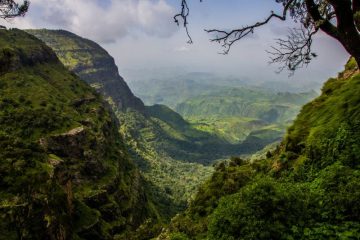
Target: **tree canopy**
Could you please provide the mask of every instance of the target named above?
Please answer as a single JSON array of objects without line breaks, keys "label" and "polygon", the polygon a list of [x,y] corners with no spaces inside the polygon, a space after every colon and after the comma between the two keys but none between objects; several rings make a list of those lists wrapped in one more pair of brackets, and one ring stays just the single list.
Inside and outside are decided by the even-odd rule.
[{"label": "tree canopy", "polygon": [[[264,19],[253,24],[247,25],[243,27],[229,30],[213,29],[206,29],[205,31],[212,34],[213,37],[211,41],[220,43],[224,50],[223,53],[228,54],[231,48],[236,42],[253,33],[256,29],[265,25],[274,19],[278,19],[282,21],[291,20],[298,23],[299,27],[291,29],[286,37],[281,39],[277,39],[277,44],[269,52],[271,58],[271,62],[281,64],[280,70],[288,69],[291,73],[297,69],[309,64],[311,60],[317,56],[312,50],[313,36],[321,30],[333,38],[339,41],[349,54],[354,57],[358,65],[360,64],[360,0],[273,0],[281,6],[282,10],[279,14],[272,10]],[[188,5],[187,0],[181,0],[181,11],[173,17],[178,25],[181,20],[189,38],[189,43],[193,43],[188,30],[188,18],[190,10]]]}]

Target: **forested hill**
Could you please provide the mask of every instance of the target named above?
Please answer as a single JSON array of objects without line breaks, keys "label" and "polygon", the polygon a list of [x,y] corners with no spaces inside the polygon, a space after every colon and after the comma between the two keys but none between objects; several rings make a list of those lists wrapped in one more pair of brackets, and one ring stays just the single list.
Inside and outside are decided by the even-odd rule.
[{"label": "forested hill", "polygon": [[[112,57],[96,43],[92,41],[62,30],[28,30],[28,32],[41,39],[54,50],[57,55],[67,68],[75,73],[83,80],[88,83],[99,92],[105,95],[108,102],[112,107],[121,125],[120,130],[127,148],[145,176],[152,184],[148,187],[156,200],[155,204],[161,209],[161,215],[167,219],[185,206],[188,199],[198,184],[208,177],[211,171],[211,167],[205,167],[201,163],[210,164],[213,159],[223,156],[223,152],[217,153],[214,147],[207,148],[208,145],[223,144],[224,142],[208,134],[192,128],[181,116],[165,106],[144,106],[140,99],[136,98],[118,73]],[[122,109],[121,106],[128,106]]]},{"label": "forested hill", "polygon": [[205,93],[199,96],[195,96],[181,102],[176,105],[176,111],[186,118],[213,117],[221,118],[232,117],[239,117],[256,118],[263,121],[270,122],[282,122],[284,123],[293,120],[296,115],[299,111],[302,105],[303,105],[314,98],[318,95],[315,91],[300,93],[278,92],[279,93],[272,92],[266,89],[256,89],[249,87],[226,88],[216,87],[210,93]]},{"label": "forested hill", "polygon": [[157,214],[148,197],[146,183],[138,170],[130,159],[118,131],[118,124],[105,101],[93,89],[64,67],[50,48],[33,36],[20,30],[0,30],[0,184],[0,239],[112,239],[121,237],[141,224],[148,218],[156,218]]},{"label": "forested hill", "polygon": [[235,157],[228,163],[218,165],[211,179],[199,188],[197,195],[185,212],[173,219],[168,229],[161,234],[158,239],[215,239],[219,240],[238,239],[360,239],[360,233],[360,131],[360,75],[355,61],[351,59],[346,66],[346,70],[336,78],[329,79],[323,87],[321,96],[304,106],[292,126],[288,129],[285,139],[277,149],[268,153],[266,159],[259,159],[247,162]]},{"label": "forested hill", "polygon": [[119,74],[117,66],[115,64],[114,60],[101,46],[94,42],[64,30],[52,30],[43,29],[39,30],[26,30],[43,41],[52,48],[60,60],[68,69],[72,71],[102,94],[120,110],[125,110],[128,108],[132,108],[140,111],[144,111],[144,105],[142,101],[133,94],[124,80]]},{"label": "forested hill", "polygon": [[[116,113],[121,124],[120,131],[130,152],[147,179],[152,183],[153,198],[157,199],[156,203],[162,211],[163,216],[169,217],[185,207],[189,198],[194,192],[198,184],[208,177],[212,170],[211,165],[217,160],[227,158],[232,155],[251,154],[274,142],[280,140],[288,123],[297,113],[302,103],[312,98],[315,94],[281,94],[271,93],[267,94],[263,91],[248,89],[224,88],[220,86],[215,87],[216,94],[222,91],[225,109],[232,102],[225,98],[227,93],[230,89],[234,95],[237,90],[239,94],[231,97],[240,101],[233,101],[237,108],[242,108],[242,101],[247,103],[261,97],[254,114],[248,117],[235,114],[228,118],[214,118],[203,115],[207,120],[193,118],[189,124],[183,117],[165,105],[145,106],[135,97],[119,75],[114,73],[117,69],[111,56],[96,43],[65,31],[43,30],[29,30],[29,32],[40,38],[54,50],[59,58],[67,67],[100,92],[104,94]],[[162,91],[165,97],[170,94],[176,97],[182,94],[182,88],[178,88],[175,80],[164,85],[154,81],[152,88],[148,87],[150,94],[153,88],[167,88],[169,92]],[[200,84],[197,89],[191,88],[192,90],[207,91],[214,94],[214,87],[203,88],[204,84]],[[219,103],[209,98],[208,107],[216,108]],[[134,100],[138,105],[127,104],[122,98],[129,98]],[[118,107],[126,104],[127,109]],[[192,96],[198,93],[191,91]],[[104,65],[103,61],[110,63]],[[217,103],[211,106],[211,102]],[[213,113],[214,108],[209,112]],[[276,101],[271,102],[276,97]]]},{"label": "forested hill", "polygon": [[[37,38],[23,31],[1,29],[0,37],[0,239],[150,239],[156,235],[161,239],[214,239],[218,240],[241,239],[360,239],[360,233],[360,94],[360,74],[354,59],[349,61],[344,72],[326,82],[319,97],[304,106],[278,147],[248,162],[236,157],[217,163],[213,175],[212,168],[201,163],[211,164],[218,158],[247,151],[251,153],[278,138],[286,118],[273,119],[271,113],[260,119],[241,119],[242,122],[230,122],[232,115],[225,119],[214,119],[209,122],[188,122],[164,104],[146,107],[132,93],[118,73],[113,60],[99,45],[65,31],[28,31],[42,36],[45,42],[57,49],[56,53]],[[246,135],[244,140],[232,139],[236,144],[228,141],[229,134],[213,134],[211,126],[220,126],[221,121],[228,121],[227,129],[262,127]],[[295,95],[277,94],[275,105],[290,104],[300,105],[311,94]],[[168,226],[160,224],[184,208],[186,212],[176,215]],[[136,166],[128,155],[128,150],[135,160]],[[95,90],[105,95],[107,102]],[[197,186],[209,176],[205,183]],[[117,112],[116,117],[110,107]]]},{"label": "forested hill", "polygon": [[[201,84],[194,80],[197,84],[185,85],[180,81],[154,82],[151,87],[145,84],[149,94],[158,89],[165,99],[173,97],[182,99],[188,94],[193,97],[184,102],[178,104],[177,109],[185,116],[190,117],[191,124],[186,122],[180,115],[163,105],[158,105],[147,107],[134,95],[117,72],[117,68],[112,57],[100,46],[94,42],[63,30],[27,30],[32,34],[41,39],[54,50],[58,57],[68,68],[93,87],[106,96],[108,101],[120,116],[127,107],[140,113],[129,114],[133,117],[121,116],[121,121],[127,128],[123,128],[123,136],[131,136],[128,142],[141,141],[145,143],[151,143],[157,153],[164,153],[174,159],[189,162],[211,163],[215,159],[238,154],[249,154],[261,149],[268,144],[280,139],[287,125],[299,111],[301,105],[315,96],[314,92],[301,94],[289,93],[267,93],[264,89],[252,88],[235,88],[209,84]],[[184,92],[182,86],[189,90]],[[202,96],[195,97],[197,93]],[[217,152],[212,151],[216,148]]]},{"label": "forested hill", "polygon": [[256,137],[260,141],[265,140],[269,143],[280,139],[283,135],[286,129],[299,112],[302,106],[319,95],[315,90],[304,92],[279,92],[266,88],[256,86],[252,86],[241,81],[230,81],[222,77],[217,77],[206,74],[188,74],[183,76],[160,77],[156,79],[146,80],[146,77],[128,82],[132,89],[146,104],[158,104],[168,106],[177,112],[196,129],[210,133],[233,144],[237,144],[246,141],[250,142],[252,146],[257,145]]}]

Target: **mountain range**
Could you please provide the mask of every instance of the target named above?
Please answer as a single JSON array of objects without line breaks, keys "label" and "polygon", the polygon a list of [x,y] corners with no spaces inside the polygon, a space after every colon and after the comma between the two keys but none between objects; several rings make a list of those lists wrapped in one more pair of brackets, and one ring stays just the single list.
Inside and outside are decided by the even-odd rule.
[{"label": "mountain range", "polygon": [[185,78],[154,80],[152,84],[138,82],[134,94],[119,73],[113,58],[99,44],[63,30],[2,30],[0,34],[0,239],[183,239],[356,239],[360,237],[359,182],[359,138],[359,71],[355,59],[350,59],[342,73],[326,82],[319,97],[316,92],[281,92],[261,86],[254,86],[230,79],[222,83],[208,74],[195,73]]},{"label": "mountain range", "polygon": [[0,239],[109,239],[135,229],[149,218],[155,218],[158,214],[150,199],[146,181],[131,159],[118,130],[118,121],[109,106],[95,90],[66,68],[58,59],[54,52],[42,42],[30,34],[15,29],[0,31],[0,58],[1,64],[0,87],[0,147],[0,176],[0,213]]},{"label": "mountain range", "polygon": [[[200,83],[211,77],[203,74],[196,74],[200,80],[157,82],[143,85],[143,90],[150,94],[157,89],[164,100],[152,106],[146,106],[139,98],[135,97],[119,73],[112,57],[100,46],[92,41],[63,30],[28,30],[28,32],[39,38],[50,46],[64,65],[105,97],[120,121],[120,132],[124,139],[128,149],[138,166],[143,172],[145,177],[157,187],[162,193],[154,196],[158,203],[164,202],[160,208],[164,210],[169,217],[185,207],[188,200],[196,190],[196,186],[210,175],[212,171],[211,164],[220,159],[225,159],[233,155],[245,154],[249,155],[276,141],[280,140],[289,121],[297,114],[301,105],[315,96],[316,92],[302,93],[284,93],[268,92],[257,87],[238,88],[222,86],[218,84],[211,84],[212,80],[207,80],[208,83]],[[190,99],[178,104],[175,108],[181,115],[162,103],[173,105],[166,99]],[[186,104],[191,101],[195,102],[198,95],[202,103],[210,104],[208,112],[202,104],[198,105],[192,110]],[[185,109],[198,113],[193,115],[187,113]],[[172,205],[173,212],[166,211]],[[199,108],[207,112],[203,115]],[[226,109],[219,112],[219,107]],[[183,116],[191,118],[184,119]]]}]

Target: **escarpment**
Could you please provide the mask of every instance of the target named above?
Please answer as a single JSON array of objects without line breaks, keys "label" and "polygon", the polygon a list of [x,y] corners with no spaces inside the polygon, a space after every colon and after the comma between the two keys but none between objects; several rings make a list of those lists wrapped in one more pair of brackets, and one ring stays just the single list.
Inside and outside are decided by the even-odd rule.
[{"label": "escarpment", "polygon": [[42,42],[28,33],[14,29],[15,30],[0,30],[0,60],[1,64],[0,79],[0,230],[0,239],[112,239],[116,236],[120,236],[142,224],[147,219],[153,217],[155,213],[147,196],[144,179],[128,155],[122,139],[119,134],[118,125],[108,105],[96,91],[62,65],[53,51]]}]

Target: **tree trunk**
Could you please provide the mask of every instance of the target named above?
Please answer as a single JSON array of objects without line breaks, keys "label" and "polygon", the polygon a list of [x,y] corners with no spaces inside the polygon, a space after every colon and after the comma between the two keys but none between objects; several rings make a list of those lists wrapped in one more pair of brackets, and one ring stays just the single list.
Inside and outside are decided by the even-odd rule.
[{"label": "tree trunk", "polygon": [[334,7],[336,15],[337,21],[338,39],[342,44],[349,54],[353,56],[360,67],[360,36],[355,22],[354,13],[359,6],[358,0],[351,1],[349,0],[329,0],[330,4]]},{"label": "tree trunk", "polygon": [[328,0],[329,4],[331,4],[335,11],[337,22],[337,26],[335,26],[328,20],[323,18],[320,12],[319,7],[314,0],[305,0],[306,6],[308,11],[315,23],[319,23],[318,27],[330,36],[338,40],[343,46],[350,55],[354,57],[359,67],[360,67],[360,35],[357,29],[355,22],[353,8],[359,8],[359,0],[354,1],[352,2],[348,0]]},{"label": "tree trunk", "polygon": [[357,63],[358,67],[360,67],[360,35],[356,32],[351,32],[344,30],[346,31],[340,31],[339,38],[336,39],[343,45],[343,46],[350,55],[354,57]]}]

